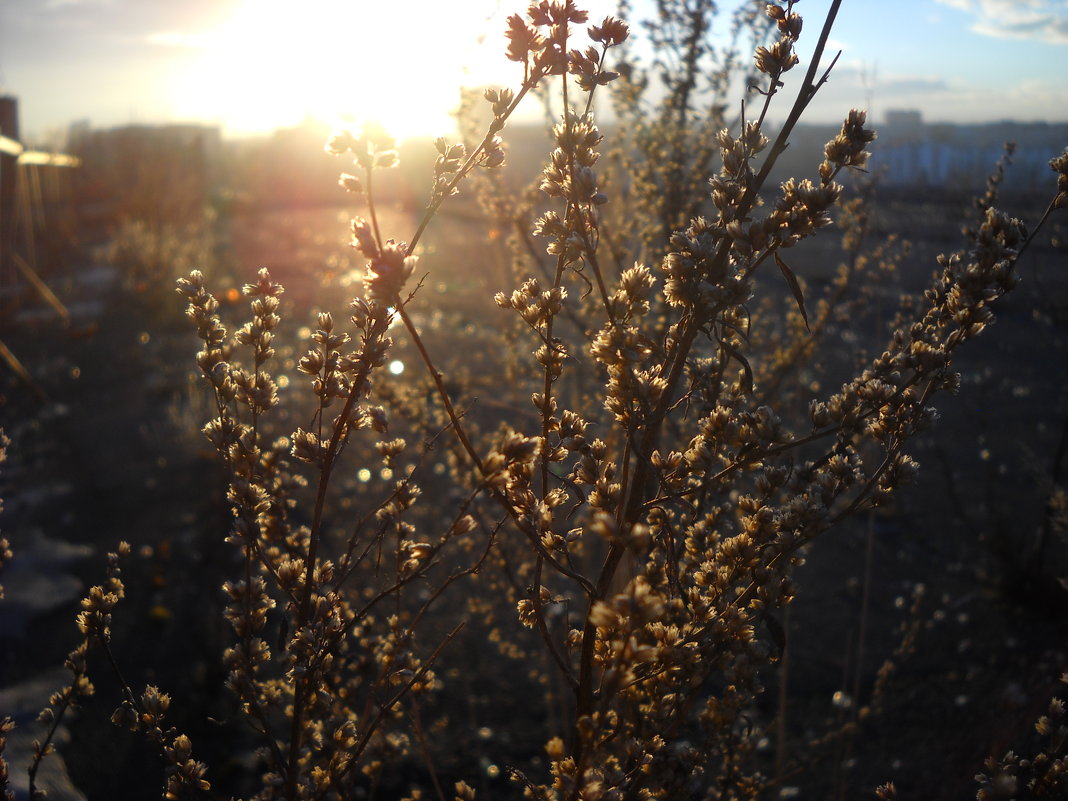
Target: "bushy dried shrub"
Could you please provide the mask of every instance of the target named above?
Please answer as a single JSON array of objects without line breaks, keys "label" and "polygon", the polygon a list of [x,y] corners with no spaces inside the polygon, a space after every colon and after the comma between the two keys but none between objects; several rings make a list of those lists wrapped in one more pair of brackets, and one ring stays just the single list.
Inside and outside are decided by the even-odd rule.
[{"label": "bushy dried shrub", "polygon": [[[988,202],[966,249],[939,259],[938,272],[923,298],[901,310],[884,350],[858,369],[848,363],[812,376],[828,332],[848,322],[874,280],[904,257],[897,243],[867,247],[864,197],[847,200],[840,178],[866,165],[874,135],[863,112],[851,110],[809,178],[768,181],[793,128],[830,72],[823,55],[838,4],[833,4],[782,128],[768,131],[767,113],[795,64],[802,23],[791,2],[742,9],[727,50],[708,44],[713,4],[663,1],[652,34],[659,60],[646,72],[626,48],[629,26],[614,17],[592,25],[572,0],[543,1],[509,18],[507,56],[524,67],[519,87],[486,91],[492,121],[467,144],[440,141],[426,213],[408,243],[387,237],[375,211],[375,177],[398,157],[382,134],[340,133],[328,147],[356,164],[341,184],[366,200],[368,217],[353,220],[353,246],[368,262],[363,294],[352,301],[346,327],[324,311],[298,368],[308,379],[313,407],[302,426],[284,433],[271,422],[279,401],[274,361],[282,288],[265,268],[246,290],[253,318],[230,333],[201,272],[178,282],[202,344],[196,363],[214,393],[217,414],[203,430],[228,470],[233,524],[226,537],[240,555],[240,569],[225,586],[233,642],[223,656],[240,714],[256,735],[260,799],[347,798],[417,784],[410,797],[474,798],[474,769],[460,752],[477,738],[456,718],[473,681],[485,682],[505,713],[540,703],[539,730],[499,738],[515,795],[535,799],[760,798],[776,790],[753,755],[766,720],[757,702],[786,642],[780,614],[796,594],[792,575],[812,541],[841,521],[881,505],[918,470],[907,446],[935,419],[934,397],[959,387],[953,353],[993,321],[991,306],[1017,281],[1013,267],[1035,234]],[[495,295],[503,323],[491,406],[472,394],[485,375],[462,378],[471,353],[440,354],[413,319],[424,269],[417,250],[429,224],[471,178],[495,227],[509,231],[516,286]],[[501,134],[520,101],[544,85],[555,86],[562,109],[537,189],[516,199],[491,174],[507,161]],[[166,798],[186,798],[209,788],[188,738],[161,724],[170,699],[151,686],[138,695],[128,688],[114,722],[146,733],[166,757]],[[822,294],[806,287],[788,264],[790,249],[830,225],[837,210],[848,261]],[[987,799],[1030,770],[1037,786],[1065,789],[1059,769],[1009,756],[982,779]],[[107,642],[107,616],[122,593],[117,573],[84,604],[82,650]],[[393,381],[385,369],[395,336],[405,336],[426,367],[421,381]],[[594,100],[614,85],[622,141],[603,158]],[[725,98],[740,70],[760,100],[730,120]],[[759,274],[771,270],[788,290],[789,303],[758,298]],[[1068,204],[1068,154],[1051,162],[1060,184],[1050,210]],[[746,35],[758,40],[751,68],[738,55]],[[654,83],[663,98],[652,115],[646,109]],[[484,659],[507,674],[471,671]],[[75,692],[84,672],[72,654]]]},{"label": "bushy dried shrub", "polygon": [[193,223],[180,224],[165,222],[153,222],[138,218],[127,219],[120,223],[102,255],[104,260],[119,270],[124,284],[140,292],[148,290],[155,291],[195,268],[208,269],[215,259],[213,251],[214,239],[212,233],[213,215],[205,213],[201,219]]}]

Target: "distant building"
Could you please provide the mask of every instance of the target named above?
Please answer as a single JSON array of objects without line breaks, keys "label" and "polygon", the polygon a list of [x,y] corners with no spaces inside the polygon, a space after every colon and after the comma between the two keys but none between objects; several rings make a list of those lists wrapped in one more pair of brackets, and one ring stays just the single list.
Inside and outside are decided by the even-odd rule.
[{"label": "distant building", "polygon": [[[869,148],[872,154],[867,170],[886,188],[928,188],[972,195],[983,190],[985,182],[1001,156],[1006,142],[1016,142],[1016,151],[1002,188],[1007,192],[1029,192],[1054,189],[1048,161],[1063,151],[1068,141],[1068,123],[1021,123],[1006,121],[978,124],[926,123],[918,110],[894,110],[885,112],[883,123],[874,125],[878,137]],[[800,124],[793,131],[790,146],[778,161],[774,175],[777,181],[791,175],[812,175],[823,156],[823,147],[839,130],[840,126]]]},{"label": "distant building", "polygon": [[917,112],[887,112],[885,125],[872,149],[871,170],[882,171],[882,182],[888,186],[915,186],[974,192],[979,190],[1001,156],[1006,142],[1015,142],[1016,149],[1004,186],[1008,191],[1033,191],[1050,183],[1049,159],[1063,150],[1068,138],[1068,124],[1002,122],[964,125],[948,124],[925,125]]},{"label": "distant building", "polygon": [[182,223],[198,218],[217,184],[222,157],[221,131],[218,126],[193,124],[134,125],[98,130],[91,129],[86,122],[72,124],[68,132],[68,148],[82,159],[85,169],[81,172],[78,194],[84,214],[101,223],[122,219],[137,218],[153,223],[162,222]]},{"label": "distant building", "polygon": [[918,140],[923,137],[924,125],[921,111],[909,109],[894,109],[886,111],[884,115],[883,138],[905,139]]},{"label": "distant building", "polygon": [[207,166],[217,165],[222,151],[221,131],[218,126],[192,123],[151,125],[141,124],[116,127],[105,129],[92,129],[88,121],[83,120],[71,124],[68,130],[68,148],[73,151],[97,156],[100,162],[121,160],[128,154],[143,155],[149,153],[184,154]]}]

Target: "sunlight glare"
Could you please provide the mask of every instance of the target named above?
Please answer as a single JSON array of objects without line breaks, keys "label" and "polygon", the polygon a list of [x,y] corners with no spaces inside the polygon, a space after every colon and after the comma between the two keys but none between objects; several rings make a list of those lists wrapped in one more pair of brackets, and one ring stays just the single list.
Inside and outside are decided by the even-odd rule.
[{"label": "sunlight glare", "polygon": [[198,65],[176,102],[181,114],[218,120],[230,135],[265,132],[277,127],[295,125],[310,116],[330,124],[356,125],[375,120],[398,138],[451,134],[456,126],[450,114],[458,103],[458,86],[493,79],[511,83],[515,78],[482,36],[497,32],[496,2],[473,2],[460,11],[452,4],[409,0],[388,3],[345,0],[311,0],[298,6],[289,0],[245,0],[226,24],[205,39]]}]

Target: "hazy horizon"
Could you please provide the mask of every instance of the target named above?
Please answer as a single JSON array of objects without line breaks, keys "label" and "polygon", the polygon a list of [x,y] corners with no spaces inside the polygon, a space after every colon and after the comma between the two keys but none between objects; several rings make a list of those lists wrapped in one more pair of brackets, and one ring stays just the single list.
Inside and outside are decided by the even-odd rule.
[{"label": "hazy horizon", "polygon": [[[73,123],[87,120],[94,129],[136,124],[194,123],[219,125],[228,140],[296,126],[310,115],[330,123],[342,116],[378,120],[400,137],[447,135],[460,85],[517,84],[517,66],[502,57],[505,17],[526,6],[497,0],[472,0],[461,11],[421,0],[398,0],[388,5],[311,0],[299,10],[276,0],[192,0],[182,5],[145,0],[7,0],[0,10],[0,93],[19,97],[23,140],[53,140]],[[920,110],[925,123],[1068,122],[1068,85],[1060,78],[1068,67],[1068,0],[904,0],[892,5],[845,0],[832,33],[830,51],[842,50],[840,61],[806,115],[805,122],[834,124],[852,107],[869,108],[876,122],[890,109]],[[798,48],[803,63],[787,76],[780,107],[783,111],[795,94],[830,0],[812,0],[797,6],[807,23]],[[594,23],[613,10],[614,0],[583,1]],[[637,1],[632,16],[639,20],[651,12],[650,0]],[[531,102],[525,120],[541,118],[541,107]]]}]

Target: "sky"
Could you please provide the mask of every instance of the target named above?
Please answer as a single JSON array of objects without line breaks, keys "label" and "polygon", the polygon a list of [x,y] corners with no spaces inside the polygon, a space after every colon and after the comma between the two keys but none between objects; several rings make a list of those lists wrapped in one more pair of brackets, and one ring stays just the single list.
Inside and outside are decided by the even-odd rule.
[{"label": "sky", "polygon": [[[460,85],[515,85],[522,76],[502,55],[505,18],[526,4],[509,0],[37,0],[1,0],[0,5],[0,93],[19,97],[23,140],[52,140],[73,121],[86,120],[95,127],[164,122],[208,122],[221,125],[226,136],[253,134],[298,123],[310,115],[326,121],[378,119],[398,136],[447,134]],[[844,0],[832,36],[832,51],[842,50],[840,61],[806,117],[811,122],[839,121],[851,107],[869,108],[877,121],[887,109],[919,109],[927,121],[976,122],[1004,120],[1068,122],[1068,0]],[[803,0],[795,6],[807,23],[798,47],[803,63],[787,77],[787,97],[800,80],[831,0]],[[615,0],[579,0],[596,22],[615,8]],[[649,13],[654,0],[632,0],[636,18]]]}]

